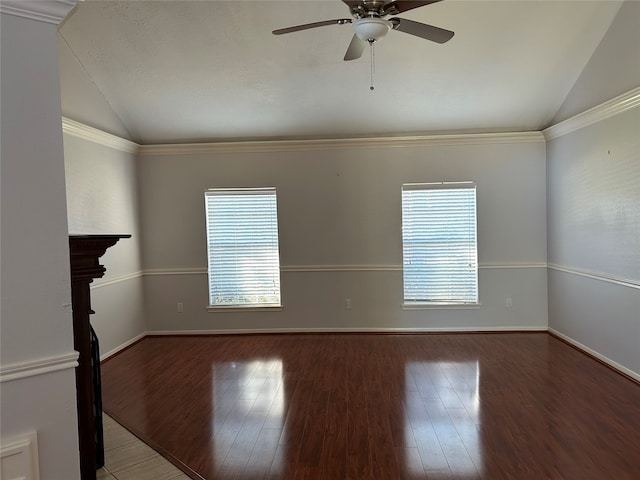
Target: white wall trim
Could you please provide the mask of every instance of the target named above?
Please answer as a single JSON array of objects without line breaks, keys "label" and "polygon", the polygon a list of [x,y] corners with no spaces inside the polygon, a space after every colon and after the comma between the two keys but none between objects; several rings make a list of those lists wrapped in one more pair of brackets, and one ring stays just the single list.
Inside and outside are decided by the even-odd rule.
[{"label": "white wall trim", "polygon": [[515,263],[504,264],[490,263],[480,263],[478,269],[517,269],[546,268],[547,264],[543,262],[540,263],[525,263],[521,264]]},{"label": "white wall trim", "polygon": [[281,265],[281,272],[344,272],[367,271],[402,271],[402,265]]},{"label": "white wall trim", "polygon": [[144,273],[143,271],[138,271],[134,272],[117,276],[113,276],[106,280],[102,281],[97,281],[91,284],[90,285],[91,290],[119,283],[133,279],[142,277]]},{"label": "white wall trim", "polygon": [[559,337],[560,338],[598,359],[617,370],[640,382],[640,373],[634,371],[618,363],[581,343],[571,337],[560,332],[552,328],[548,328],[548,332]]},{"label": "white wall trim", "polygon": [[0,448],[0,471],[3,472],[12,479],[25,480],[40,480],[39,470],[38,451],[37,432],[30,432],[19,438],[3,439]]},{"label": "white wall trim", "polygon": [[[362,327],[338,328],[280,328],[258,329],[221,329],[199,330],[167,330],[147,331],[138,335],[101,356],[101,360],[108,358],[138,341],[146,337],[153,336],[231,335],[250,334],[265,334],[274,333],[278,334],[319,333],[437,333],[512,332],[537,332],[542,333],[547,332],[553,334],[611,366],[640,382],[640,374],[631,370],[564,334],[545,325],[538,326],[508,326],[472,327],[390,328]],[[2,381],[6,381],[2,375]]]},{"label": "white wall trim", "polygon": [[472,145],[493,144],[532,143],[545,142],[544,137],[541,132],[528,132],[464,134],[367,138],[309,140],[269,141],[259,141],[177,144],[151,145],[141,145],[138,155],[168,155],[191,154],[234,153],[269,152],[351,149],[408,147],[446,145]]},{"label": "white wall trim", "polygon": [[384,148],[471,145],[527,143],[545,143],[545,137],[540,131],[495,133],[445,134],[417,136],[304,140],[280,140],[177,144],[144,145],[107,133],[101,130],[63,116],[62,121],[64,133],[102,145],[138,155],[167,155],[229,153],[246,153],[326,150],[376,148]]},{"label": "white wall trim", "polygon": [[640,105],[640,86],[601,104],[591,108],[570,118],[549,127],[542,131],[545,139],[547,141],[557,138],[598,122],[602,121]]},{"label": "white wall trim", "polygon": [[207,268],[170,268],[166,269],[147,269],[142,272],[144,276],[174,275],[204,275],[208,274]]},{"label": "white wall trim", "polygon": [[271,333],[282,334],[315,333],[420,333],[442,333],[507,332],[534,332],[547,333],[547,325],[542,326],[508,326],[476,327],[398,328],[356,327],[336,328],[280,328],[258,329],[222,329],[200,330],[170,330],[148,331],[147,336],[196,335],[218,335],[251,334],[267,334]]},{"label": "white wall trim", "polygon": [[75,368],[78,364],[77,360],[78,356],[78,352],[75,351],[59,355],[5,365],[0,365],[0,383],[26,378],[38,375],[50,373],[63,370]]},{"label": "white wall trim", "polygon": [[551,333],[555,335],[596,358],[634,379],[640,382],[640,374],[614,361],[568,336],[556,330],[545,325],[539,326],[503,326],[479,327],[396,328],[357,327],[345,328],[281,328],[259,329],[221,329],[199,330],[161,330],[144,332],[107,353],[101,356],[101,360],[111,356],[143,338],[151,336],[177,336],[265,334],[332,333],[431,333],[472,333],[476,332],[497,333],[511,332],[515,333],[524,332]]},{"label": "white wall trim", "polygon": [[100,360],[103,361],[108,358],[114,355],[147,336],[149,332],[144,332],[139,334],[115,348],[107,352],[100,355]]},{"label": "white wall trim", "polygon": [[629,279],[608,275],[598,272],[588,270],[578,269],[566,266],[551,263],[547,265],[549,269],[596,280],[635,289],[640,289],[640,281]]},{"label": "white wall trim", "polygon": [[435,303],[435,302],[431,304],[427,303],[405,303],[401,304],[401,309],[404,311],[435,310],[477,310],[483,307],[481,302],[473,303]]},{"label": "white wall trim", "polygon": [[0,12],[6,14],[57,25],[62,21],[73,7],[79,2],[84,0],[61,0],[31,1],[27,2],[23,0],[3,0],[0,4]]},{"label": "white wall trim", "polygon": [[[281,265],[281,272],[290,273],[325,272],[371,272],[394,271],[402,271],[402,265],[396,265]],[[172,275],[205,275],[208,273],[207,268],[172,268],[170,269],[150,269],[142,271],[142,275],[147,276]],[[543,268],[547,267],[547,263],[500,264],[488,263],[479,265],[478,269],[520,269]]]},{"label": "white wall trim", "polygon": [[137,154],[140,148],[138,144],[129,140],[107,133],[99,129],[89,126],[66,117],[62,117],[62,125],[63,133],[101,145],[128,153]]},{"label": "white wall trim", "polygon": [[[621,95],[547,128],[542,131],[468,134],[451,134],[416,136],[364,138],[338,139],[251,141],[179,144],[141,145],[62,116],[63,132],[102,145],[138,155],[164,155],[268,152],[379,148],[416,147],[416,146],[505,144],[518,143],[535,143],[548,141],[601,121],[636,107],[640,105],[640,86]],[[18,14],[22,2],[14,0],[4,1],[0,6],[3,13]],[[32,2],[44,4],[68,3],[74,5],[76,0],[58,0],[50,2]]]}]

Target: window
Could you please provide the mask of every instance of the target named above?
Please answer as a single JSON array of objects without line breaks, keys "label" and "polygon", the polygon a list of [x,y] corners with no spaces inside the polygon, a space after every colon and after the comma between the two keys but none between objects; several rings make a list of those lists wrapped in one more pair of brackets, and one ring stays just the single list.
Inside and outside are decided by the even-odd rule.
[{"label": "window", "polygon": [[471,182],[460,183],[406,184],[402,186],[402,221],[404,300],[405,305],[436,304],[478,304],[476,220],[476,191],[475,184]]},{"label": "window", "polygon": [[259,307],[280,306],[280,275],[276,191],[275,188],[249,188],[245,189],[211,189],[205,193],[208,254],[209,292],[209,304],[213,307]]}]

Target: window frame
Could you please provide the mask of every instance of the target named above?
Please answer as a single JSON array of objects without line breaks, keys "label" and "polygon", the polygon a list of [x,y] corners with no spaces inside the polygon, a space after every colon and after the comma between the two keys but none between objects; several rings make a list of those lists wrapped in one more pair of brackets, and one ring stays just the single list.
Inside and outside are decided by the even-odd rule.
[{"label": "window frame", "polygon": [[[462,182],[407,183],[401,187],[402,221],[402,243],[403,301],[402,308],[406,310],[418,309],[441,308],[473,309],[481,307],[479,290],[478,259],[478,247],[477,224],[478,219],[477,198],[477,187],[475,182],[469,181]],[[423,191],[427,190],[431,191],[442,190],[473,190],[473,202],[471,210],[461,211],[467,217],[466,223],[474,228],[465,241],[474,248],[468,255],[469,267],[469,276],[464,279],[464,283],[469,283],[472,287],[471,291],[466,293],[459,298],[411,298],[407,291],[407,260],[411,261],[407,257],[407,225],[408,209],[406,205],[406,192],[415,191]],[[419,216],[413,215],[413,221]],[[425,217],[423,221],[429,221]]]},{"label": "window frame", "polygon": [[[210,188],[204,192],[205,221],[207,254],[207,283],[208,297],[207,310],[211,312],[230,311],[255,311],[282,310],[281,270],[279,242],[279,229],[276,187],[243,187],[241,188]],[[276,279],[277,289],[277,302],[217,303],[212,302],[214,297],[212,271],[212,241],[210,234],[213,220],[209,204],[209,197],[226,197],[238,196],[247,197],[253,195],[266,195],[274,197],[273,211],[268,214],[268,222],[275,224],[275,229],[270,231],[270,235],[275,235],[275,245],[277,253],[277,273],[273,271],[269,273]],[[260,295],[252,292],[251,295]]]}]

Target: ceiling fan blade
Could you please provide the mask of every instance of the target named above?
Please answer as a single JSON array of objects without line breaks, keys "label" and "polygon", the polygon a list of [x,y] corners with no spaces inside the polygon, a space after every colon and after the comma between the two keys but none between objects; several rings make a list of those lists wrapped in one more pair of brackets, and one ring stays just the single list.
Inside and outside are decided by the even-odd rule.
[{"label": "ceiling fan blade", "polygon": [[[363,0],[342,0],[342,2],[348,6],[351,14],[355,18],[362,18],[366,16],[367,10]],[[382,3],[381,0],[375,0],[378,2]]]},{"label": "ceiling fan blade", "polygon": [[395,0],[390,2],[389,2],[383,6],[382,11],[386,12],[389,14],[396,14],[405,12],[412,9],[435,3],[442,1],[442,0],[400,0]]},{"label": "ceiling fan blade", "polygon": [[361,39],[356,35],[354,34],[344,57],[345,61],[353,60],[357,59],[361,57],[367,42]]},{"label": "ceiling fan blade", "polygon": [[440,44],[445,43],[451,39],[454,35],[454,32],[452,31],[410,20],[401,18],[393,18],[389,20],[393,23],[394,29],[402,32],[423,38]]},{"label": "ceiling fan blade", "polygon": [[272,32],[274,35],[278,35],[285,34],[308,29],[336,24],[341,25],[352,22],[352,19],[335,19],[333,20],[329,20],[294,26],[275,30]]}]

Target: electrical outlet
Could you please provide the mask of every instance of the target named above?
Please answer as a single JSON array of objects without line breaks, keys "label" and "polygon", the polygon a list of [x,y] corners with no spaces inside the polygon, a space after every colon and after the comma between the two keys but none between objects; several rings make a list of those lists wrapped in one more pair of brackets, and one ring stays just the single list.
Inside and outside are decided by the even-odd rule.
[{"label": "electrical outlet", "polygon": [[510,297],[505,300],[505,308],[512,308],[513,305],[512,298]]},{"label": "electrical outlet", "polygon": [[183,302],[178,302],[177,305],[177,312],[179,313],[183,313],[184,309]]},{"label": "electrical outlet", "polygon": [[345,308],[346,310],[350,310],[352,307],[352,300],[350,299],[345,299]]}]

